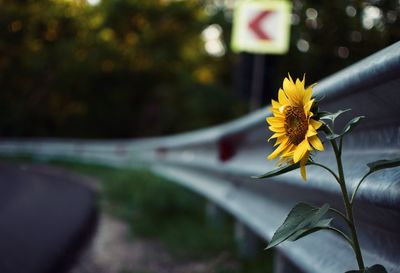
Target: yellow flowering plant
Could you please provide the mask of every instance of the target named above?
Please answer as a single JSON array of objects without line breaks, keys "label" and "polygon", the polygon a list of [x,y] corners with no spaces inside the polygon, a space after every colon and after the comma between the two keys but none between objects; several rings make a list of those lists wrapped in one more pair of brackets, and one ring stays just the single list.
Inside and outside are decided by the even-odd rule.
[{"label": "yellow flowering plant", "polygon": [[[344,137],[352,131],[365,116],[359,116],[350,120],[338,134],[333,130],[335,121],[340,115],[350,110],[340,110],[335,113],[324,112],[320,111],[316,100],[312,95],[314,85],[305,86],[305,75],[302,80],[298,79],[294,81],[289,74],[284,80],[282,88],[278,92],[278,100],[272,100],[271,116],[266,118],[269,128],[273,133],[269,140],[275,139],[275,149],[268,157],[269,161],[279,157],[278,168],[256,178],[262,179],[270,178],[299,168],[303,180],[307,181],[306,166],[311,165],[321,167],[330,173],[339,185],[344,202],[345,212],[335,209],[328,204],[318,207],[305,203],[299,203],[292,209],[281,226],[277,229],[268,245],[267,249],[275,246],[285,241],[295,241],[312,233],[322,230],[328,230],[336,233],[350,244],[354,252],[359,269],[345,273],[383,273],[387,272],[383,266],[378,264],[370,267],[365,266],[357,234],[353,213],[353,208],[356,195],[360,186],[369,175],[377,171],[400,166],[400,158],[389,160],[379,160],[368,164],[369,170],[360,180],[350,198],[346,185],[341,155]],[[322,134],[333,149],[337,166],[337,173],[327,166],[313,160],[312,155],[315,151],[324,151],[324,145],[321,140]],[[328,212],[344,221],[350,230],[349,234],[331,225],[332,218],[328,218]]]}]

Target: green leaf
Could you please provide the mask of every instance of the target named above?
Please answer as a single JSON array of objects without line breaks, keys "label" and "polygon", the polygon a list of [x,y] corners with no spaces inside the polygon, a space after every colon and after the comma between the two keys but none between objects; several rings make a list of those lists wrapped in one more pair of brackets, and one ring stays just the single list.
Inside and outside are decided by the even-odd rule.
[{"label": "green leaf", "polygon": [[332,121],[332,123],[334,122],[336,118],[337,118],[342,114],[351,110],[352,109],[347,109],[343,110],[340,110],[335,113],[324,112],[323,114],[318,117],[321,119],[323,119]]},{"label": "green leaf", "polygon": [[370,169],[370,173],[378,171],[383,169],[392,168],[400,166],[400,158],[394,158],[396,159],[386,160],[380,160],[373,162],[367,164],[367,165]]},{"label": "green leaf", "polygon": [[[282,167],[275,169],[260,176],[253,176],[252,178],[262,179],[267,178],[268,178],[280,175],[297,169],[300,168],[300,164],[299,162],[297,163],[289,165],[286,165]],[[306,165],[309,165],[309,162],[307,162]]]},{"label": "green leaf", "polygon": [[357,117],[356,117],[349,121],[345,127],[342,133],[340,134],[342,135],[346,134],[350,132],[358,125],[361,120],[365,118],[365,116],[359,116]]},{"label": "green leaf", "polygon": [[341,136],[342,135],[340,135],[333,133],[334,134],[330,134],[326,135],[326,139],[331,140],[333,140]]},{"label": "green leaf", "polygon": [[329,209],[329,204],[324,204],[321,208],[315,207],[305,203],[299,203],[292,209],[283,223],[277,230],[274,234],[272,238],[267,247],[268,249],[277,245],[287,240],[294,241],[305,236],[309,234],[317,231],[326,227],[330,224],[330,219],[322,219]]},{"label": "green leaf", "polygon": [[313,228],[308,228],[300,230],[295,233],[286,240],[290,241],[295,241],[306,236],[310,234],[326,228],[330,227],[330,223],[333,219],[334,218],[331,218],[327,219],[323,219],[319,221],[315,225]]},{"label": "green leaf", "polygon": [[313,109],[311,109],[311,112],[316,113],[314,117],[313,115],[313,119],[319,120],[320,119],[324,117],[332,114],[332,113],[325,111],[319,111],[319,109],[316,109],[314,112]]},{"label": "green leaf", "polygon": [[384,268],[385,267],[379,264],[376,264],[371,267],[366,269],[365,272],[366,273],[387,273],[386,269]]},{"label": "green leaf", "polygon": [[381,265],[380,264],[376,264],[371,267],[368,268],[368,267],[364,270],[356,270],[348,271],[345,273],[387,273],[386,269]]},{"label": "green leaf", "polygon": [[338,134],[332,133],[334,134],[327,134],[326,137],[329,140],[333,140],[343,136],[348,133],[352,131],[359,123],[363,118],[366,118],[363,116],[358,116],[349,121],[344,128],[342,132],[343,133]]}]

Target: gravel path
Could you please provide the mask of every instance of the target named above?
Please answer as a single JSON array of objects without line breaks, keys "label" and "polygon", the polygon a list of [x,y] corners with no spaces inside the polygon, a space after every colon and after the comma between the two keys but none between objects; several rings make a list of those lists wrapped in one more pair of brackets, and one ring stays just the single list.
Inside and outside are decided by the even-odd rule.
[{"label": "gravel path", "polygon": [[127,240],[128,232],[128,226],[124,223],[103,213],[101,217],[98,230],[91,245],[78,263],[77,267],[73,269],[70,273],[212,273],[223,264],[224,268],[231,267],[236,268],[235,264],[230,258],[228,253],[223,253],[209,260],[189,260],[182,261],[174,259],[168,252],[165,246],[160,242],[153,240],[137,238],[133,240]]}]

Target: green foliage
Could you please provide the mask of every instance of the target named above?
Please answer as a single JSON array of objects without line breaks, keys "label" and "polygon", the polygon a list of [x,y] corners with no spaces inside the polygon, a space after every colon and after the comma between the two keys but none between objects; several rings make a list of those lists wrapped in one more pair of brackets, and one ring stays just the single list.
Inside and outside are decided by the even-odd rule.
[{"label": "green foliage", "polygon": [[368,268],[368,267],[364,270],[356,270],[348,271],[345,273],[387,273],[386,269],[381,265],[380,264],[376,264],[371,267]]},{"label": "green foliage", "polygon": [[261,273],[259,272],[268,273],[273,273],[273,255],[265,255],[269,253],[264,251],[257,256],[250,259],[246,259],[242,260],[238,259],[239,263],[235,265],[223,264],[218,266],[215,271],[217,273]]},{"label": "green foliage", "polygon": [[[300,168],[300,162],[292,164],[283,166],[279,168],[275,169],[260,176],[255,176],[252,178],[262,179],[269,178],[283,174],[297,169]],[[311,162],[307,162],[306,165],[309,165],[310,163]]]},{"label": "green foliage", "polygon": [[207,15],[198,1],[126,0],[103,0],[99,6],[91,6],[82,1],[45,0],[41,1],[0,1],[0,113],[0,135],[6,136],[123,137],[131,137],[173,133],[220,123],[242,114],[244,109],[228,90],[230,82],[229,70],[224,69],[232,63],[232,56],[214,58],[207,55],[200,34],[213,18]]},{"label": "green foliage", "polygon": [[132,237],[142,236],[160,239],[166,243],[174,255],[185,258],[201,257],[205,258],[210,257],[224,250],[234,249],[233,234],[232,226],[227,218],[223,229],[219,231],[206,223],[205,214],[205,200],[201,197],[170,181],[164,179],[144,170],[120,170],[99,166],[69,163],[61,162],[61,165],[77,171],[89,174],[99,178],[102,183],[104,207],[108,212],[129,223]]},{"label": "green foliage", "polygon": [[304,237],[310,234],[321,230],[326,229],[330,227],[330,224],[333,219],[329,218],[331,219],[323,219],[318,221],[314,226],[305,228],[305,229],[300,230],[295,233],[286,240],[290,241],[295,241]]},{"label": "green foliage", "polygon": [[344,136],[345,135],[351,132],[361,121],[361,120],[365,118],[364,116],[358,116],[350,120],[344,127],[341,133],[338,134],[334,132],[333,131],[335,120],[341,115],[351,110],[352,109],[347,109],[345,110],[340,110],[335,113],[323,112],[318,113],[319,119],[326,120],[330,121],[331,125],[324,123],[324,126],[326,126],[330,128],[327,132],[326,138],[329,140],[334,140],[340,138],[341,143]]},{"label": "green foliage", "polygon": [[400,165],[400,158],[394,158],[396,159],[386,160],[380,160],[369,163],[366,165],[370,168],[369,173],[372,173],[381,170],[389,168],[399,167]]},{"label": "green foliage", "polygon": [[[61,162],[53,162],[70,169],[98,177],[101,181],[103,186],[104,208],[111,213],[129,223],[132,237],[143,236],[159,239],[166,243],[173,255],[179,258],[211,258],[223,251],[236,252],[233,231],[232,219],[228,218],[224,219],[223,229],[216,229],[205,222],[205,200],[197,195],[171,182],[143,170],[119,170],[100,166]],[[261,252],[255,259],[243,260],[238,259],[234,267],[222,263],[216,268],[216,272],[223,273],[257,273],[261,267],[266,272],[272,272],[272,253]]]},{"label": "green foliage", "polygon": [[330,223],[332,219],[322,219],[329,210],[329,204],[324,204],[321,208],[317,208],[305,203],[300,203],[294,206],[283,223],[277,230],[274,234],[272,238],[267,247],[267,249],[271,248],[287,240],[291,241],[295,241],[307,235],[320,230],[330,227]]},{"label": "green foliage", "polygon": [[361,121],[361,120],[365,118],[364,116],[357,116],[348,122],[345,126],[341,134],[339,135],[344,136],[346,134],[350,133]]},{"label": "green foliage", "polygon": [[327,112],[317,113],[319,114],[319,118],[322,119],[332,121],[330,122],[334,123],[336,119],[337,118],[344,113],[345,113],[352,110],[350,109],[347,109],[343,110],[338,110],[338,111],[334,113]]},{"label": "green foliage", "polygon": [[364,116],[358,116],[349,121],[345,126],[340,134],[333,133],[331,134],[327,134],[326,137],[329,140],[333,140],[339,138],[343,138],[343,136],[349,133],[359,124],[361,120],[365,118]]},{"label": "green foliage", "polygon": [[[228,46],[230,41],[231,9],[214,0],[197,1],[131,0],[104,0],[97,6],[87,5],[84,0],[69,1],[63,0],[22,1],[0,0],[0,108],[0,136],[100,137],[105,138],[146,136],[168,134],[216,124],[241,115],[245,112],[244,104],[232,96],[232,73],[236,57],[228,50],[226,55],[220,58],[211,57],[206,54],[200,33],[210,24],[217,23],[223,28],[224,43]],[[271,90],[276,90],[281,84],[280,80],[289,70],[294,76],[308,72],[310,82],[314,82],[397,41],[400,28],[399,14],[396,1],[360,1],[350,2],[343,0],[324,2],[302,0],[293,2],[293,19],[289,54],[281,56],[267,57],[277,64]],[[365,8],[378,8],[382,18],[376,19],[370,28],[363,27],[362,18]],[[298,42],[308,43],[308,51],[299,51]],[[353,15],[347,15],[348,8],[356,11]],[[314,15],[313,19],[306,17],[310,12]]]}]

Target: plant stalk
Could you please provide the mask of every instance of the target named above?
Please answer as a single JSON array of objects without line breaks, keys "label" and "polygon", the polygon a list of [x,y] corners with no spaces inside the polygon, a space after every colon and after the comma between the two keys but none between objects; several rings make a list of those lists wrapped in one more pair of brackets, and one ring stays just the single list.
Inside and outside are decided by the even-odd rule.
[{"label": "plant stalk", "polygon": [[337,164],[339,174],[340,186],[345,207],[346,211],[346,215],[349,221],[349,225],[352,237],[355,255],[357,260],[358,266],[360,270],[364,270],[365,268],[360,246],[358,239],[356,228],[354,223],[353,210],[352,204],[350,202],[349,197],[346,186],[344,175],[343,167],[341,157],[341,153],[339,149],[335,140],[330,140],[335,153]]}]

